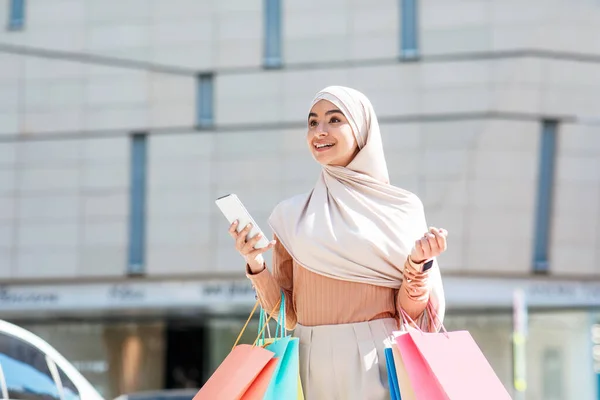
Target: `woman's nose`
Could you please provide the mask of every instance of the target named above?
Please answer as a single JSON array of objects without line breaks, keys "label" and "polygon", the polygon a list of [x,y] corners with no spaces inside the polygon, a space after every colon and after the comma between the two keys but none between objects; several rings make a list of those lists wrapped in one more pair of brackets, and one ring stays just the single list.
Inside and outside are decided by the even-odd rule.
[{"label": "woman's nose", "polygon": [[320,137],[322,136],[326,136],[327,134],[327,132],[325,127],[323,124],[319,124],[315,130],[315,135]]}]

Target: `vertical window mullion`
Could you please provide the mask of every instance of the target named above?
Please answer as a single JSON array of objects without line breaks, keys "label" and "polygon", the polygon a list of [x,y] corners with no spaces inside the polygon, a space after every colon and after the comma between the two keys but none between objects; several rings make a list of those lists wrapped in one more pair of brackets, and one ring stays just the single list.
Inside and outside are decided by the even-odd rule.
[{"label": "vertical window mullion", "polygon": [[539,155],[539,164],[535,221],[534,244],[534,253],[533,268],[534,272],[544,273],[549,271],[549,247],[553,198],[553,188],[554,184],[557,144],[557,135],[558,121],[542,121],[542,128]]},{"label": "vertical window mullion", "polygon": [[279,68],[282,66],[281,47],[282,47],[281,40],[282,31],[281,0],[264,0],[264,68]]},{"label": "vertical window mullion", "polygon": [[400,51],[400,57],[403,59],[410,59],[419,57],[418,40],[418,7],[417,0],[400,0],[400,22],[401,33],[400,42],[401,46]]},{"label": "vertical window mullion", "polygon": [[8,25],[8,30],[20,30],[23,28],[25,21],[25,0],[10,0],[9,18]]},{"label": "vertical window mullion", "polygon": [[128,264],[128,274],[140,274],[144,273],[145,254],[146,222],[146,194],[147,172],[147,135],[143,133],[132,134],[131,145],[130,191],[129,251]]},{"label": "vertical window mullion", "polygon": [[214,123],[214,74],[200,74],[197,78],[197,123],[198,127],[203,128],[212,127]]}]

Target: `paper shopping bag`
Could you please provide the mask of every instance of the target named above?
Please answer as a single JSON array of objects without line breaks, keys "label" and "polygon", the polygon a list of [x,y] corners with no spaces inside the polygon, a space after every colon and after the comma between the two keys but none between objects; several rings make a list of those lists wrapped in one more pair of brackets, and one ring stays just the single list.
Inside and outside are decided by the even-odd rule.
[{"label": "paper shopping bag", "polygon": [[297,397],[298,389],[299,363],[299,339],[288,336],[276,340],[265,348],[272,351],[279,360],[272,379],[263,399],[268,400],[293,399]]},{"label": "paper shopping bag", "polygon": [[399,388],[399,399],[406,400],[417,400],[410,380],[407,373],[401,354],[396,344],[392,349],[394,359],[394,363],[398,386]]},{"label": "paper shopping bag", "polygon": [[[273,352],[261,347],[243,344],[235,347],[195,396],[193,400],[235,400],[242,399],[244,395],[251,387],[267,366],[274,356]],[[271,363],[271,375],[268,375],[268,371],[261,376],[260,382],[267,380],[265,387],[267,387],[274,369],[275,363]]]},{"label": "paper shopping bag", "polygon": [[387,372],[389,389],[391,400],[400,400],[400,393],[395,369],[393,352],[392,348],[385,348],[384,350],[386,361]]},{"label": "paper shopping bag", "polygon": [[272,379],[277,365],[279,361],[277,358],[272,358],[261,372],[251,384],[250,386],[239,400],[262,400]]},{"label": "paper shopping bag", "polygon": [[305,400],[303,392],[303,388],[302,388],[300,375],[298,373],[298,378],[297,383],[298,385],[297,390],[297,400]]},{"label": "paper shopping bag", "polygon": [[511,400],[510,396],[468,331],[437,333],[427,333],[411,331],[396,337],[396,342],[417,399],[438,400]]}]

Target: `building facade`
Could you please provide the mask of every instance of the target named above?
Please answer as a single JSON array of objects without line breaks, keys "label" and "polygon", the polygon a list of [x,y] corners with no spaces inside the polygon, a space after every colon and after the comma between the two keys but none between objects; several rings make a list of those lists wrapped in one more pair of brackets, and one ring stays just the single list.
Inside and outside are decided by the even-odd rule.
[{"label": "building facade", "polygon": [[[0,0],[0,21],[7,23],[0,37],[0,318],[10,319],[48,339],[108,397],[132,391],[199,386],[228,351],[254,301],[240,257],[234,251],[225,220],[213,203],[218,196],[235,192],[264,229],[271,209],[283,198],[310,190],[320,171],[305,148],[306,114],[313,95],[328,84],[356,87],[370,98],[379,117],[392,184],[414,191],[424,203],[429,223],[449,230],[449,249],[440,259],[448,304],[447,329],[469,329],[508,388],[525,377],[527,399],[597,398],[595,355],[600,358],[597,308],[600,304],[600,135],[600,7],[590,0],[421,0],[118,0]],[[516,376],[513,360],[513,293],[522,288],[528,305],[526,376]]]}]

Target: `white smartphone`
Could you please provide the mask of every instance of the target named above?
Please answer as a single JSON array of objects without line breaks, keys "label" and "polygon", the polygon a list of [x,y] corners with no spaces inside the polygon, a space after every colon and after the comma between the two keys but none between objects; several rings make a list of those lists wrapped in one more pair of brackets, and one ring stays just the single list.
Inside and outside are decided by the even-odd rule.
[{"label": "white smartphone", "polygon": [[254,247],[256,249],[267,247],[270,242],[258,226],[250,214],[239,199],[236,194],[228,194],[217,199],[215,202],[231,225],[236,220],[238,221],[237,232],[239,232],[245,228],[250,222],[253,226],[246,238],[247,242],[249,240],[259,233],[262,234],[262,238],[258,241]]}]

